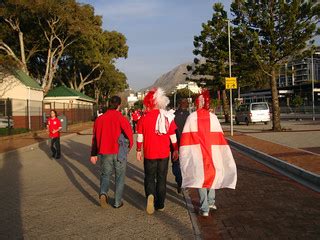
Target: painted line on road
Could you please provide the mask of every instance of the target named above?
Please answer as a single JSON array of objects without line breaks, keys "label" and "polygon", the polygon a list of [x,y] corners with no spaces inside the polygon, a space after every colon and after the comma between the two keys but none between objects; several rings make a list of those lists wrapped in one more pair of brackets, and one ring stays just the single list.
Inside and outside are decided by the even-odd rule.
[{"label": "painted line on road", "polygon": [[311,172],[279,159],[244,145],[232,140],[228,137],[228,141],[231,147],[236,150],[250,157],[259,162],[280,173],[292,179],[306,187],[311,189],[319,193],[320,191],[320,175]]}]

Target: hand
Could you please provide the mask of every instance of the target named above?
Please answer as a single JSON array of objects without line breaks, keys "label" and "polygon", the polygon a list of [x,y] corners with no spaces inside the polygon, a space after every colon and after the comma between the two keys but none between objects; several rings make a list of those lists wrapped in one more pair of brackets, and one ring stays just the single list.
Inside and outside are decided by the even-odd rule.
[{"label": "hand", "polygon": [[141,151],[137,151],[136,153],[136,157],[138,161],[142,161],[142,152]]},{"label": "hand", "polygon": [[172,154],[172,160],[174,161],[178,160],[179,156],[178,152],[176,149]]},{"label": "hand", "polygon": [[91,155],[90,160],[93,165],[95,165],[98,160],[98,157],[96,156],[92,156]]}]

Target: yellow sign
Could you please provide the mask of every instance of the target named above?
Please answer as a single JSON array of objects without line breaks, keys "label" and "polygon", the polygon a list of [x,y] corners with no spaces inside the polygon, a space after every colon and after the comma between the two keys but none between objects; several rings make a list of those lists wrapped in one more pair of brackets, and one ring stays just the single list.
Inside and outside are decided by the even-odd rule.
[{"label": "yellow sign", "polygon": [[225,86],[226,84],[226,89],[237,89],[237,78],[235,77],[231,77],[229,78],[225,78],[226,81]]}]

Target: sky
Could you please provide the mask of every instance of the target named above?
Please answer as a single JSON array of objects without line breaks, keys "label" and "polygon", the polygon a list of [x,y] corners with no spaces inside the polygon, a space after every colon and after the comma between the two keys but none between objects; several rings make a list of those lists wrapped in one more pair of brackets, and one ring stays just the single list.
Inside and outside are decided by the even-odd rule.
[{"label": "sky", "polygon": [[[135,90],[147,87],[153,84],[155,80],[163,74],[171,70],[178,65],[183,63],[192,62],[195,56],[192,54],[193,48],[193,39],[195,35],[199,35],[201,30],[201,24],[212,18],[212,8],[213,4],[219,1],[208,0],[81,0],[82,3],[88,3],[94,6],[96,15],[103,15],[103,28],[109,31],[114,30],[123,33],[127,39],[127,43],[129,47],[128,58],[117,60],[116,66],[125,73],[128,79],[129,86]],[[225,5],[225,9],[229,9],[231,0],[220,1]]]}]

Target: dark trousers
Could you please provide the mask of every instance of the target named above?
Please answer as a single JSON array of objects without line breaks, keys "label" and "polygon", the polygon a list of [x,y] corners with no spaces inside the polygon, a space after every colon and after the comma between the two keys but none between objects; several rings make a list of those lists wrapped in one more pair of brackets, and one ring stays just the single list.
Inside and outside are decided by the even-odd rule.
[{"label": "dark trousers", "polygon": [[58,138],[52,138],[51,141],[51,145],[52,157],[56,158],[60,158],[61,154],[60,149],[60,137],[56,137]]},{"label": "dark trousers", "polygon": [[137,121],[132,121],[133,129],[133,133],[136,133],[136,129]]},{"label": "dark trousers", "polygon": [[169,158],[159,159],[153,160],[149,160],[145,158],[144,161],[144,168],[145,176],[144,183],[146,196],[153,194],[155,198],[155,208],[163,208],[166,196],[166,183],[168,168],[168,164]]},{"label": "dark trousers", "polygon": [[181,172],[179,159],[175,161],[172,161],[172,173],[173,173],[175,177],[175,181],[176,181],[178,187],[181,188],[182,182],[182,177]]}]

